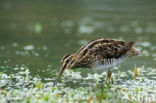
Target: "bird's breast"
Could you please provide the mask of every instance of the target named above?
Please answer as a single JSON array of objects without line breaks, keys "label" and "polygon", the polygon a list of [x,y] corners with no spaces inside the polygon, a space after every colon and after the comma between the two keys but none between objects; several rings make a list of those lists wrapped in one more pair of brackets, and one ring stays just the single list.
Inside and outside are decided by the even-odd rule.
[{"label": "bird's breast", "polygon": [[116,65],[121,63],[127,59],[127,56],[123,55],[125,56],[122,56],[118,58],[114,59],[116,58],[106,59],[101,59],[97,60],[94,62],[93,63],[93,64],[91,68],[93,71],[102,72],[104,72],[108,70],[109,69],[111,69],[116,66]]}]

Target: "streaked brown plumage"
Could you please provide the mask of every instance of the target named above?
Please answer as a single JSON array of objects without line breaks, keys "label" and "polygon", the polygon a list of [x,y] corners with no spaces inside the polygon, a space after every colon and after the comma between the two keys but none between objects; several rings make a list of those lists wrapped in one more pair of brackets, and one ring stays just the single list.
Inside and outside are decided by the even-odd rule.
[{"label": "streaked brown plumage", "polygon": [[[102,39],[99,39],[93,40],[87,43],[78,50],[75,54],[67,55],[62,58],[61,63],[62,64],[61,69],[59,74],[54,82],[54,85],[57,85],[57,81],[58,81],[62,74],[65,69],[85,68],[88,68],[94,70],[106,70],[107,67],[108,75],[107,80],[110,80],[111,73],[111,68],[112,68],[117,64],[118,64],[127,59],[127,57],[135,56],[136,55],[141,54],[141,52],[137,51],[134,47],[134,41],[130,42],[121,41],[109,39],[100,38]],[[100,68],[102,69],[99,69]]]}]

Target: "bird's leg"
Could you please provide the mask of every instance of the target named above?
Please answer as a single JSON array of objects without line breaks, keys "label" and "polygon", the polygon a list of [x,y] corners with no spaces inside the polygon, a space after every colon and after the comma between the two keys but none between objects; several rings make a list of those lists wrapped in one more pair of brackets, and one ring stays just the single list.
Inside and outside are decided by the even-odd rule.
[{"label": "bird's leg", "polygon": [[107,74],[107,76],[105,82],[108,83],[108,82],[111,83],[110,79],[111,80],[112,71],[108,69]]}]

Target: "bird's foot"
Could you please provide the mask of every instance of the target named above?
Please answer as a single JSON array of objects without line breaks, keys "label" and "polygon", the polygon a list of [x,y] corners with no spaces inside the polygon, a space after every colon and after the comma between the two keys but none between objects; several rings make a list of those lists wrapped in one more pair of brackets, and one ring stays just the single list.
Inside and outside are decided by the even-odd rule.
[{"label": "bird's foot", "polygon": [[112,85],[114,83],[113,78],[114,77],[107,77],[105,81],[106,84],[110,83],[109,84],[111,83]]},{"label": "bird's foot", "polygon": [[113,85],[113,78],[111,77],[112,73],[112,71],[108,71],[107,74],[107,76],[105,82],[106,84],[110,83],[108,84],[112,83]]}]

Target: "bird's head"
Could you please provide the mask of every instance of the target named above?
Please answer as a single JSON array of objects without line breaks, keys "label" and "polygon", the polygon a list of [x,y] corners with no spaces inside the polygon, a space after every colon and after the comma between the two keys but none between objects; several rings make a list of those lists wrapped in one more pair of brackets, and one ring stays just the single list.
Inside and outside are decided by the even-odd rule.
[{"label": "bird's head", "polygon": [[57,85],[57,83],[63,73],[65,69],[73,69],[75,65],[76,58],[76,54],[71,54],[73,55],[66,55],[62,58],[61,63],[61,68],[59,73],[54,82],[54,85]]},{"label": "bird's head", "polygon": [[73,69],[75,61],[76,61],[76,54],[68,55],[70,54],[66,55],[62,58],[61,63],[61,68],[66,69]]}]

